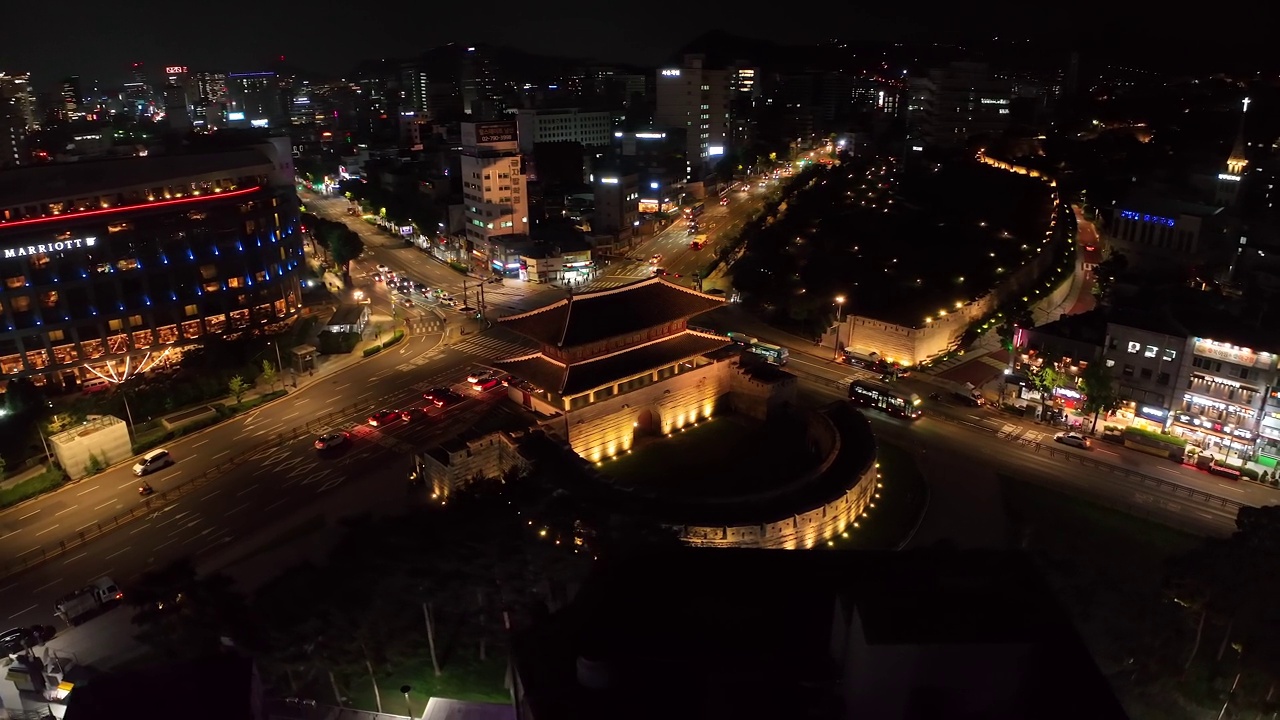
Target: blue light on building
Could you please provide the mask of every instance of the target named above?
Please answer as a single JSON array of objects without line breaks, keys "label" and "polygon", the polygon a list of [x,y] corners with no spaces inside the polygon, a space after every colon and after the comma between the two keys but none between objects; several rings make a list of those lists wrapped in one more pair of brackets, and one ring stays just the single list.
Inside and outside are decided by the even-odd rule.
[{"label": "blue light on building", "polygon": [[1120,213],[1120,218],[1125,219],[1174,227],[1176,223],[1174,219],[1136,212],[1137,211],[1122,210]]}]

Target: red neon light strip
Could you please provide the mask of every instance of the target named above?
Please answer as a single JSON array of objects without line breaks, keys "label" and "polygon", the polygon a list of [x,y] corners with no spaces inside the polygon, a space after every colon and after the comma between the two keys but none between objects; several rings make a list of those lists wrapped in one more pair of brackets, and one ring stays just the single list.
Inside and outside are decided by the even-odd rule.
[{"label": "red neon light strip", "polygon": [[11,221],[0,221],[0,229],[49,222],[79,219],[79,218],[130,211],[141,209],[170,206],[179,204],[226,198],[252,193],[263,188],[257,187],[203,196],[174,199],[129,206],[74,212],[45,217]]}]

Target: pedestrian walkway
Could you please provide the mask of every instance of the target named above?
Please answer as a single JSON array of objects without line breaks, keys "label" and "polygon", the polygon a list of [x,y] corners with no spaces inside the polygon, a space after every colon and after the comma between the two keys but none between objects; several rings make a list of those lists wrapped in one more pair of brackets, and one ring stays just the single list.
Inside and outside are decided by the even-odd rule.
[{"label": "pedestrian walkway", "polygon": [[486,333],[467,337],[453,344],[452,349],[487,360],[513,358],[538,352],[538,346],[511,339],[506,339],[495,334]]}]

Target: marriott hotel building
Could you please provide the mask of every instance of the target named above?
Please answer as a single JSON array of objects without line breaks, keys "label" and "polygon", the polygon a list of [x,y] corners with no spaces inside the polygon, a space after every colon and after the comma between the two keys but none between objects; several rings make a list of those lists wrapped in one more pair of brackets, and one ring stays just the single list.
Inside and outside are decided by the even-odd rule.
[{"label": "marriott hotel building", "polygon": [[175,357],[184,348],[210,337],[280,332],[294,321],[301,305],[298,272],[302,259],[291,149],[287,138],[266,138],[258,144],[220,152],[165,155],[29,167],[0,172],[0,383],[17,377],[68,389],[96,376],[117,382]]}]

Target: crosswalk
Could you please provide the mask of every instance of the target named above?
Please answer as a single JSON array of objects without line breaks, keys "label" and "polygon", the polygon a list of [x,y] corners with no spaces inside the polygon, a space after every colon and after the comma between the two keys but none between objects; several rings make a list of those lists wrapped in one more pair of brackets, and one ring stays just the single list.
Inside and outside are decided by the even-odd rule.
[{"label": "crosswalk", "polygon": [[453,345],[451,349],[486,359],[502,359],[516,357],[533,353],[538,350],[537,346],[527,342],[516,339],[507,339],[494,334],[486,333],[467,338]]},{"label": "crosswalk", "polygon": [[420,334],[437,333],[443,331],[445,323],[440,318],[433,316],[413,317],[405,319],[409,334]]},{"label": "crosswalk", "polygon": [[1048,433],[1027,429],[1023,426],[1008,424],[1004,424],[996,434],[1000,438],[1027,445],[1036,445],[1044,442],[1049,439]]}]

